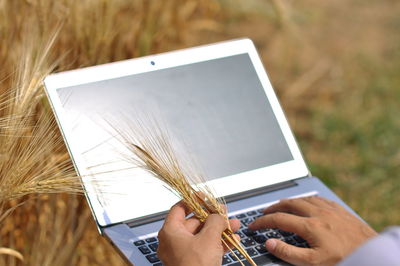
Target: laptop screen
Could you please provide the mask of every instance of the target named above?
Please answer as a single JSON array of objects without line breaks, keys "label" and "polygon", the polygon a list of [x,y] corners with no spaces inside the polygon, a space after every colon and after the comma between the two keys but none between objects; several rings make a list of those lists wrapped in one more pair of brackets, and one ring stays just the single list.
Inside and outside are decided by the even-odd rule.
[{"label": "laptop screen", "polygon": [[[61,100],[67,113],[83,114],[94,121],[105,118],[103,113],[107,112],[107,119],[114,120],[113,125],[123,113],[125,117],[132,117],[132,121],[141,112],[152,112],[162,115],[162,119],[174,136],[182,140],[186,149],[201,168],[208,179],[219,178],[291,160],[293,159],[284,137],[270,106],[263,88],[252,65],[248,54],[241,54],[228,57],[150,72],[60,89],[58,91]],[[91,143],[96,136],[94,131],[89,140],[81,139],[83,143]],[[116,158],[109,158],[110,162]],[[95,140],[94,145],[98,144]]]},{"label": "laptop screen", "polygon": [[126,123],[126,118],[134,118],[142,113],[160,116],[164,124],[168,126],[169,134],[178,139],[207,179],[211,180],[210,185],[221,195],[229,194],[229,190],[219,190],[219,186],[237,186],[230,191],[240,192],[246,183],[268,182],[259,180],[269,178],[256,170],[295,160],[248,52],[228,56],[109,79],[58,88],[57,93],[63,110],[62,129],[64,125],[70,129],[66,135],[67,145],[73,145],[67,139],[73,140],[74,148],[72,154],[79,171],[78,157],[96,180],[106,180],[105,182],[84,181],[89,199],[100,225],[118,222],[167,210],[178,199],[160,183],[145,172],[132,168],[124,159],[124,149],[111,133],[108,121],[115,125]]}]

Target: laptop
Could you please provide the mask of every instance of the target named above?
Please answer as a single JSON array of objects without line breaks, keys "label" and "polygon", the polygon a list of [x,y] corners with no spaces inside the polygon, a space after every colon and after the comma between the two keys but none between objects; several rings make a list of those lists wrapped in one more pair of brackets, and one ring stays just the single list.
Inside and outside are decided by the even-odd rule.
[{"label": "laptop", "polygon": [[[306,242],[292,233],[269,229],[258,232],[249,231],[245,226],[261,214],[260,210],[284,198],[318,195],[337,202],[355,213],[317,178],[311,175],[268,78],[253,42],[248,39],[239,39],[80,69],[49,75],[45,80],[45,89],[76,170],[81,177],[87,199],[100,233],[110,241],[128,263],[136,265],[163,265],[156,255],[158,242],[157,234],[169,209],[179,199],[157,180],[144,171],[133,167],[121,158],[124,147],[111,132],[109,120],[115,125],[123,122],[121,117],[135,117],[139,110],[144,113],[152,112],[160,115],[172,134],[182,141],[207,178],[207,184],[214,189],[217,196],[224,197],[227,203],[229,216],[241,219],[242,225],[240,232],[243,244],[259,265],[282,265],[286,263],[274,257],[262,247],[267,237],[276,237],[299,246],[308,247]],[[236,257],[228,253],[223,258],[223,265],[240,265]]]}]

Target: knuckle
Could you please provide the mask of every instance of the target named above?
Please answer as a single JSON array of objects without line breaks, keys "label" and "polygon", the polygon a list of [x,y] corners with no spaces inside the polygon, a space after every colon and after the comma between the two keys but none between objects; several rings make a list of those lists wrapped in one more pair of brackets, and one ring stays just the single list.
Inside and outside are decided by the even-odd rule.
[{"label": "knuckle", "polygon": [[217,220],[221,217],[223,216],[216,214],[209,214],[208,217],[208,219],[216,219]]},{"label": "knuckle", "polygon": [[316,226],[317,221],[315,219],[311,218],[310,218],[306,221],[308,222],[305,222],[303,226],[304,226],[304,232],[308,235],[312,234],[312,232],[314,232],[317,225]]},{"label": "knuckle", "polygon": [[280,202],[282,205],[287,204],[293,200],[291,199],[283,199],[281,200],[280,201]]},{"label": "knuckle", "polygon": [[335,212],[331,209],[321,209],[319,210],[321,215],[326,216],[331,216],[335,214]]},{"label": "knuckle", "polygon": [[174,230],[171,230],[167,224],[164,224],[164,225],[158,233],[158,238],[160,241],[161,242],[168,240],[172,236],[174,235]]},{"label": "knuckle", "polygon": [[294,199],[285,199],[281,201],[282,205],[282,206],[287,207],[291,207],[293,203],[295,203],[296,200]]},{"label": "knuckle", "polygon": [[210,214],[207,219],[207,220],[212,221],[219,224],[227,222],[226,221],[226,220],[222,215],[216,214]]},{"label": "knuckle", "polygon": [[321,220],[317,218],[310,218],[309,221],[310,226],[315,227],[320,227],[322,224]]},{"label": "knuckle", "polygon": [[321,228],[331,230],[332,228],[332,224],[328,221],[316,218],[310,218],[309,222],[311,230],[317,228]]},{"label": "knuckle", "polygon": [[277,222],[282,219],[284,218],[285,214],[281,212],[276,212],[274,216],[271,217],[273,217],[273,221],[276,222]]},{"label": "knuckle", "polygon": [[284,214],[280,212],[279,212],[272,214],[270,217],[271,226],[275,227],[280,223],[278,222],[284,218]]}]

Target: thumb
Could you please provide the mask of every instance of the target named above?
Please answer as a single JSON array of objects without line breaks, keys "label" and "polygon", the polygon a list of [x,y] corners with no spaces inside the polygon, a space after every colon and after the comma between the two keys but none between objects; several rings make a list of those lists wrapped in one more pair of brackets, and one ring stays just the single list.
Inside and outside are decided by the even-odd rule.
[{"label": "thumb", "polygon": [[211,214],[207,218],[203,227],[200,232],[201,235],[210,238],[217,240],[221,240],[221,235],[228,227],[226,219],[222,216],[217,214]]},{"label": "thumb", "polygon": [[310,254],[314,251],[313,250],[308,248],[300,248],[286,243],[280,240],[276,239],[269,239],[266,243],[266,247],[268,251],[277,257],[278,257],[292,264],[297,265],[301,265],[309,263],[308,260],[313,254]]}]

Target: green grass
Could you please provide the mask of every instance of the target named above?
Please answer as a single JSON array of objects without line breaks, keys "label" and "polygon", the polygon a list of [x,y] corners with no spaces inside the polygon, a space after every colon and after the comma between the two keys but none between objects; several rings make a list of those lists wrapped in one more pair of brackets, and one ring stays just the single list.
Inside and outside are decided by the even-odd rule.
[{"label": "green grass", "polygon": [[375,62],[367,55],[358,57],[356,65],[359,69],[354,75],[356,81],[350,82],[333,108],[324,111],[318,109],[313,113],[312,131],[315,135],[313,139],[302,143],[307,153],[319,144],[319,152],[324,153],[320,161],[313,161],[310,165],[311,170],[315,175],[319,176],[335,191],[339,194],[375,228],[380,231],[386,226],[400,222],[400,214],[396,211],[400,201],[400,196],[398,192],[400,188],[400,150],[399,146],[400,142],[400,95],[399,91],[400,85],[400,56],[394,52],[389,62]]},{"label": "green grass", "polygon": [[[285,9],[281,15],[274,13],[273,0],[258,1],[235,0],[236,5],[230,5],[225,19],[228,23],[223,26],[224,34],[209,41],[247,36],[253,39],[260,53],[273,85],[276,90],[312,173],[320,178],[369,223],[378,231],[393,224],[400,224],[400,192],[400,101],[400,3],[391,0],[371,1],[350,0],[346,2],[309,0],[306,4],[300,1],[283,1]],[[276,21],[282,15],[289,19],[283,27]]]}]

